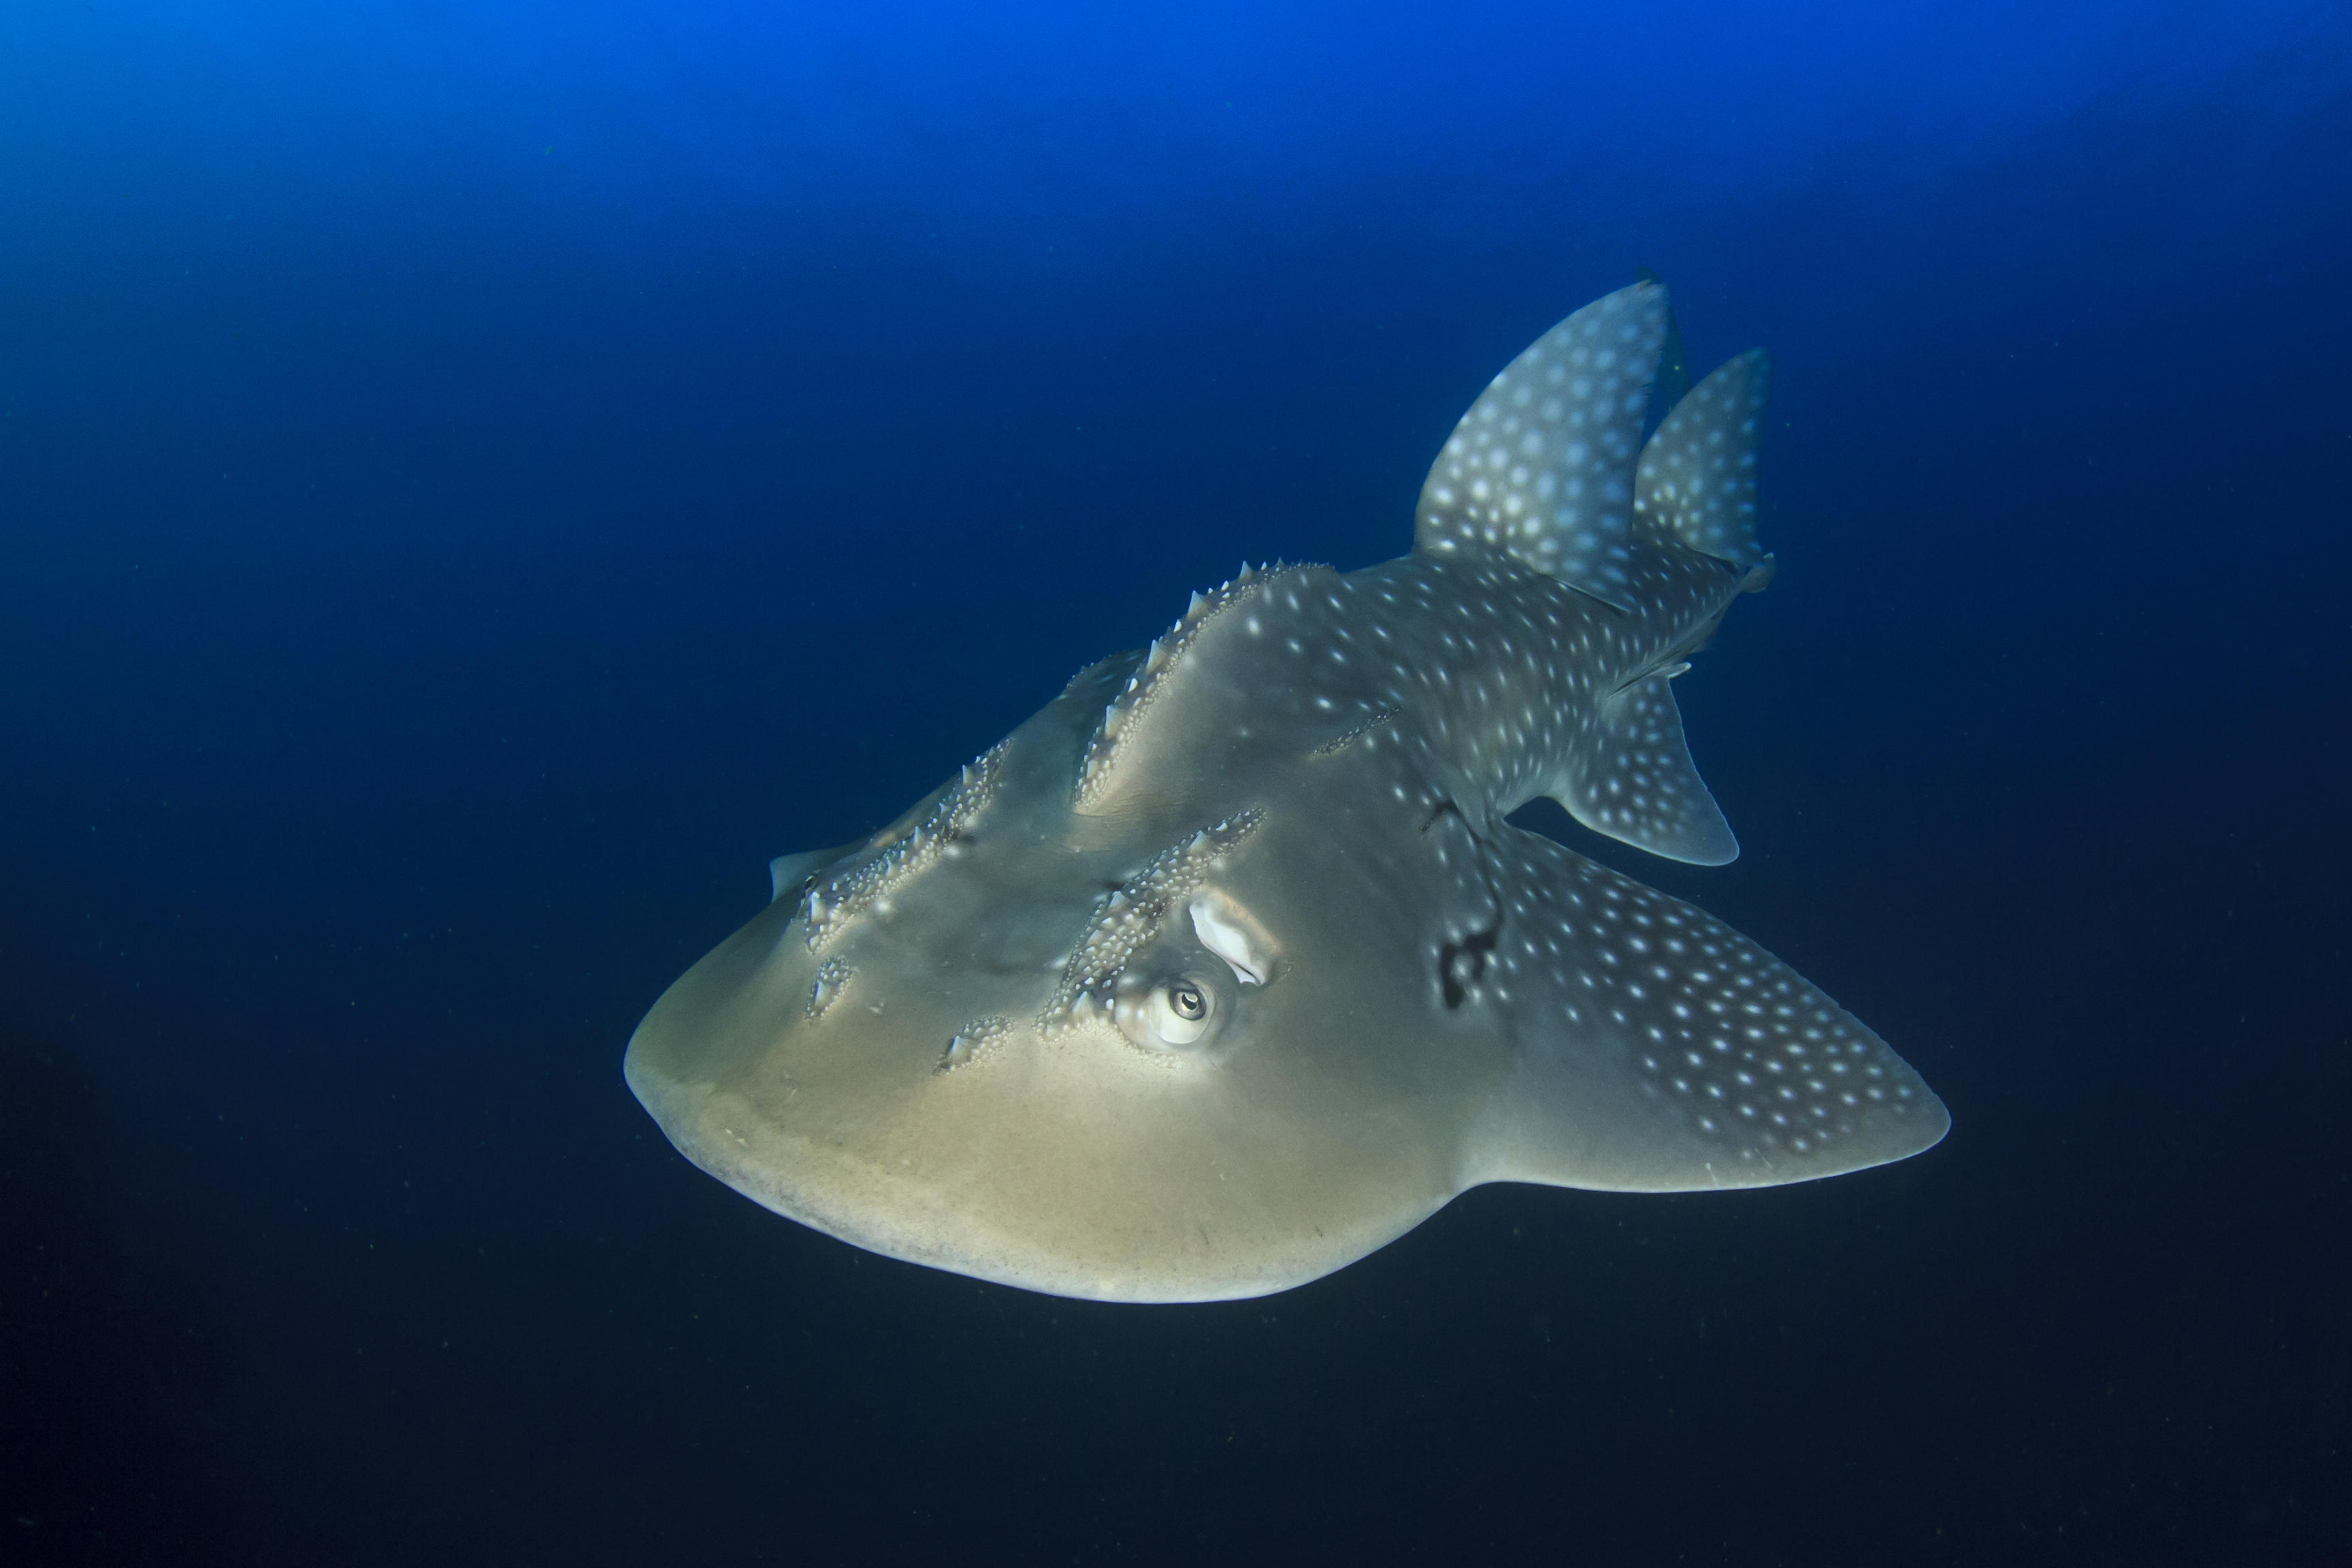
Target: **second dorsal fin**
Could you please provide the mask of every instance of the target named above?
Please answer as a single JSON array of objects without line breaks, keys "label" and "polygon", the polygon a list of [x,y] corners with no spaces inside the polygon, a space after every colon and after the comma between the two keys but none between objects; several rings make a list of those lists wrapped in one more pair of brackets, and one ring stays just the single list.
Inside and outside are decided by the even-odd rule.
[{"label": "second dorsal fin", "polygon": [[1757,456],[1762,416],[1769,391],[1770,362],[1760,348],[1738,356],[1715,370],[1672,409],[1643,451],[1638,468],[1635,509],[1644,520],[1686,546],[1743,568],[1755,569],[1769,561],[1757,532]]},{"label": "second dorsal fin", "polygon": [[1621,609],[1632,608],[1627,585],[1633,485],[1643,421],[1666,327],[1668,299],[1663,285],[1643,281],[1593,301],[1553,327],[1499,374],[1460,420],[1427,477],[1417,510],[1415,549],[1438,554],[1470,545],[1500,551]]}]

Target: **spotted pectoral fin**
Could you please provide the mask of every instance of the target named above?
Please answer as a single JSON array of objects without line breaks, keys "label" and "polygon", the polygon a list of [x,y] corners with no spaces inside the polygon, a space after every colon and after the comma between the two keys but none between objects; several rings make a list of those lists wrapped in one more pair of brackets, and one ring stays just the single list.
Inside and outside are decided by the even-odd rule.
[{"label": "spotted pectoral fin", "polygon": [[1506,864],[1507,921],[1497,942],[1488,1004],[1504,1011],[1514,1045],[1513,1070],[1483,1113],[1466,1151],[1466,1181],[1515,1180],[1603,1190],[1673,1191],[1779,1184],[1850,1172],[1902,1159],[1934,1145],[1949,1128],[1949,1114],[1916,1072],[1872,1031],[1764,949],[1706,914],[1533,835],[1517,833]]},{"label": "spotted pectoral fin", "polygon": [[1685,667],[1677,666],[1640,679],[1600,702],[1598,722],[1572,747],[1555,796],[1578,821],[1597,832],[1664,858],[1693,864],[1723,865],[1738,858],[1738,845],[1726,818],[1697,773],[1671,689],[1671,677]]}]

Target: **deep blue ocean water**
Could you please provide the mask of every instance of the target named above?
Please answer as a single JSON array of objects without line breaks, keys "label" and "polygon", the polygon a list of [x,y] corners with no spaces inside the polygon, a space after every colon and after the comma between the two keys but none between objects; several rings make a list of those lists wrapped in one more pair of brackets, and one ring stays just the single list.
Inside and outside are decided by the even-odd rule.
[{"label": "deep blue ocean water", "polygon": [[[2352,610],[2352,14],[2341,3],[1200,6],[15,0],[0,20],[0,1560],[47,1563],[1445,1561],[1738,1563],[2307,1561],[2340,1546],[2352,1494],[2347,711]],[[1666,866],[1550,821],[1573,845],[1728,919],[1828,989],[1921,1068],[1956,1119],[1942,1147],[1895,1168],[1751,1194],[1655,1198],[1487,1186],[1339,1275],[1258,1302],[1141,1310],[1045,1299],[866,1256],[758,1210],[676,1156],[620,1082],[621,1047],[661,988],[766,900],[766,858],[871,831],[1110,650],[1139,645],[1244,557],[1366,564],[1405,551],[1423,471],[1485,380],[1554,320],[1646,266],[1670,281],[1697,370],[1759,342],[1777,354],[1764,529],[1782,569],[1679,686],[1696,755],[1747,849],[1720,871]]]}]

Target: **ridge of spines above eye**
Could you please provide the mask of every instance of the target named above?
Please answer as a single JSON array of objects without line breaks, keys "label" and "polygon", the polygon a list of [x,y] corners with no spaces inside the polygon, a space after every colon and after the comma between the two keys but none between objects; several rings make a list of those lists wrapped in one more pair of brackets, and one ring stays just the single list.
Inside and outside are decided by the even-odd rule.
[{"label": "ridge of spines above eye", "polygon": [[894,889],[950,851],[949,847],[993,796],[1007,745],[1003,741],[962,768],[957,778],[941,787],[922,817],[902,831],[874,845],[846,869],[807,891],[799,909],[808,952],[819,953],[845,927]]},{"label": "ridge of spines above eye", "polygon": [[1197,888],[1214,862],[1246,839],[1264,819],[1255,809],[1215,822],[1164,848],[1134,875],[1098,899],[1087,933],[1071,953],[1038,1026],[1045,1031],[1071,1022],[1110,997],[1112,986],[1135,953],[1156,936],[1167,913]]}]

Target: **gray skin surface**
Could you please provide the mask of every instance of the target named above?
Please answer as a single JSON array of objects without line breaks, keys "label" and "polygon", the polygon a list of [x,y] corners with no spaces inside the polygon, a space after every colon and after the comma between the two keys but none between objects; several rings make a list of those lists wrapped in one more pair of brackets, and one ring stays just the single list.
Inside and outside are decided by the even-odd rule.
[{"label": "gray skin surface", "polygon": [[1348,574],[1315,564],[1250,573],[1202,596],[1153,648],[1097,663],[1000,745],[866,844],[778,861],[776,900],[666,992],[629,1043],[626,1079],[676,1145],[702,1169],[775,1211],[876,1252],[1055,1294],[1118,1300],[1200,1300],[1264,1294],[1316,1279],[1388,1242],[1472,1184],[1502,1179],[1637,1192],[1769,1185],[1874,1166],[1933,1145],[1949,1124],[1941,1103],[1885,1044],[1764,951],[1703,913],[1502,820],[1536,794],[1552,794],[1588,825],[1664,855],[1717,864],[1738,849],[1689,761],[1668,685],[1736,598],[1770,571],[1753,540],[1753,446],[1765,369],[1748,355],[1698,387],[1636,458],[1641,407],[1666,323],[1664,290],[1645,284],[1588,306],[1528,351],[1475,405],[1431,474],[1414,554]]}]

